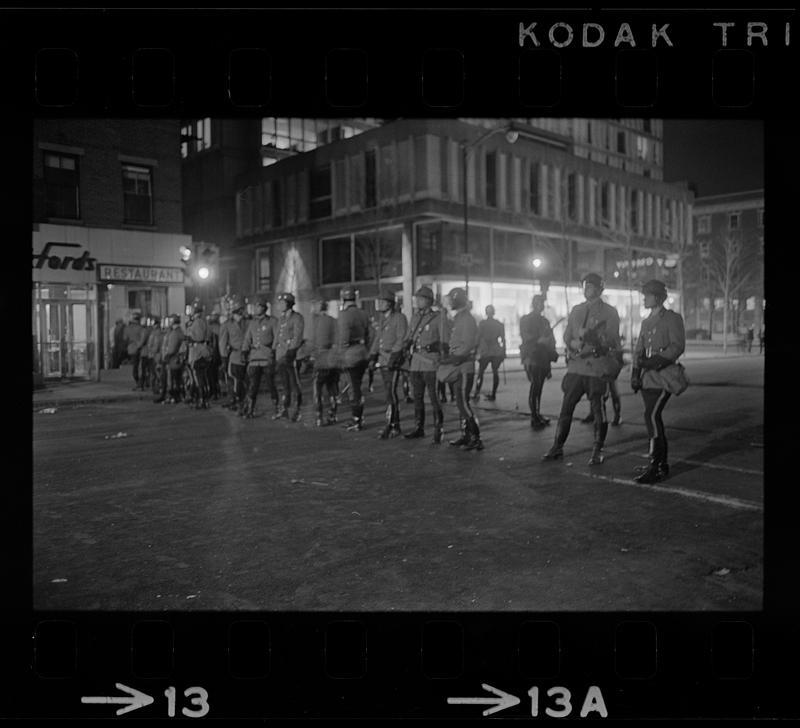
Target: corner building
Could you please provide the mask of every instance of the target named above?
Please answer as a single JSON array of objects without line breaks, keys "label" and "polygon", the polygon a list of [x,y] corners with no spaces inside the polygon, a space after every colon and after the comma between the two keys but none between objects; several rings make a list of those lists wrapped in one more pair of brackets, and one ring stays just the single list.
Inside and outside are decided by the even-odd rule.
[{"label": "corner building", "polygon": [[113,343],[111,333],[118,318],[127,323],[132,313],[165,315],[182,312],[185,304],[184,269],[180,264],[179,247],[191,245],[191,237],[181,233],[181,174],[178,121],[170,120],[39,119],[34,120],[33,157],[32,301],[34,373],[47,378],[99,378],[100,369],[107,368]]}]

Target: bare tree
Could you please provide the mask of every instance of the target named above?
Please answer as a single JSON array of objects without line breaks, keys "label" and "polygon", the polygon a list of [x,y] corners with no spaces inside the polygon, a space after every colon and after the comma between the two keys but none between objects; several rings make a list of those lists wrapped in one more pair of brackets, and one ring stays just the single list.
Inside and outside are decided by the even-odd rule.
[{"label": "bare tree", "polygon": [[377,231],[357,236],[356,249],[356,255],[366,274],[375,279],[376,290],[380,290],[382,280],[386,275],[394,261],[390,256],[391,248],[383,239],[383,234]]},{"label": "bare tree", "polygon": [[711,241],[702,260],[711,288],[712,299],[711,306],[713,312],[713,296],[715,292],[720,292],[723,302],[723,354],[727,354],[729,318],[732,302],[755,277],[758,270],[756,258],[753,251],[746,246],[740,234],[728,233],[715,236]]}]

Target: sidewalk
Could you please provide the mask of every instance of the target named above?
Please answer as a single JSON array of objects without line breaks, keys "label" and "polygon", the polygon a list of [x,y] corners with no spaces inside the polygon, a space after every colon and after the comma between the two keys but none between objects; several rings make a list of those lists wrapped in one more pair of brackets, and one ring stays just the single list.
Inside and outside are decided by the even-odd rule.
[{"label": "sidewalk", "polygon": [[[101,382],[85,380],[67,381],[58,380],[46,381],[44,388],[33,390],[33,408],[35,412],[43,409],[62,406],[121,401],[152,400],[153,396],[151,391],[133,391],[134,382],[131,365],[125,365],[115,370],[101,370]],[[721,343],[715,342],[701,342],[689,341],[683,360],[714,358],[723,358]],[[506,374],[519,373],[523,371],[519,357],[509,357],[504,364]],[[727,358],[759,356],[756,350],[750,354],[740,352],[733,347],[729,347]],[[565,365],[562,356],[554,366],[554,378],[559,380]]]}]

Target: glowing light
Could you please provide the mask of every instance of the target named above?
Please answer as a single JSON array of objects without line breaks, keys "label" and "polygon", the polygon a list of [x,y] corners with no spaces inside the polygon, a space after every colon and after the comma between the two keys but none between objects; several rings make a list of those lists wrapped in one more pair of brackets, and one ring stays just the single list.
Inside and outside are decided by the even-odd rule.
[{"label": "glowing light", "polygon": [[543,263],[542,259],[538,258],[534,258],[532,262],[534,269],[537,269],[541,267]]},{"label": "glowing light", "polygon": [[206,266],[199,267],[197,272],[199,277],[204,280],[209,278],[210,274],[210,269]]},{"label": "glowing light", "polygon": [[192,254],[192,250],[186,246],[180,246],[179,251],[180,257],[182,261],[186,262],[191,258]]}]

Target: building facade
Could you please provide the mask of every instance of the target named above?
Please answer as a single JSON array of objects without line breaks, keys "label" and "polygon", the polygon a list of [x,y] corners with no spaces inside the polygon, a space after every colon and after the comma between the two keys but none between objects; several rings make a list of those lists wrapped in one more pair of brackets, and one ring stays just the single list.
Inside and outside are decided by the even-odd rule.
[{"label": "building facade", "polygon": [[[637,286],[649,277],[665,279],[673,293],[669,304],[680,309],[681,255],[692,244],[692,194],[686,186],[661,182],[660,122],[637,120],[557,120],[508,120],[406,119],[385,122],[252,170],[237,180],[235,249],[241,260],[249,259],[243,288],[273,297],[283,289],[295,292],[301,311],[314,299],[336,299],[343,284],[355,285],[365,306],[370,307],[379,288],[391,288],[401,294],[406,313],[410,313],[412,292],[421,284],[431,285],[438,294],[467,283],[476,315],[491,303],[508,330],[510,351],[518,346],[518,318],[528,311],[533,290],[548,290],[549,317],[560,331],[570,307],[581,300],[580,277],[590,271],[600,272],[606,280],[606,298],[620,310],[625,335],[633,336],[643,315]],[[625,132],[624,153],[605,149],[613,131]],[[588,127],[595,133],[590,143],[584,136]],[[606,132],[603,141],[595,136],[601,127]]]},{"label": "building facade", "polygon": [[752,326],[756,333],[764,327],[764,224],[765,202],[763,189],[696,198],[693,213],[694,237],[696,244],[688,251],[684,265],[686,298],[685,303],[686,324],[689,333],[702,338],[722,335],[726,322],[728,333],[739,334]]},{"label": "building facade", "polygon": [[180,263],[179,248],[192,245],[191,237],[181,233],[181,170],[178,121],[168,120],[35,119],[34,123],[33,160],[32,298],[34,371],[45,378],[99,378],[99,369],[107,367],[113,342],[111,333],[117,320],[127,323],[132,313],[155,314],[182,313],[185,304],[184,271]]}]

